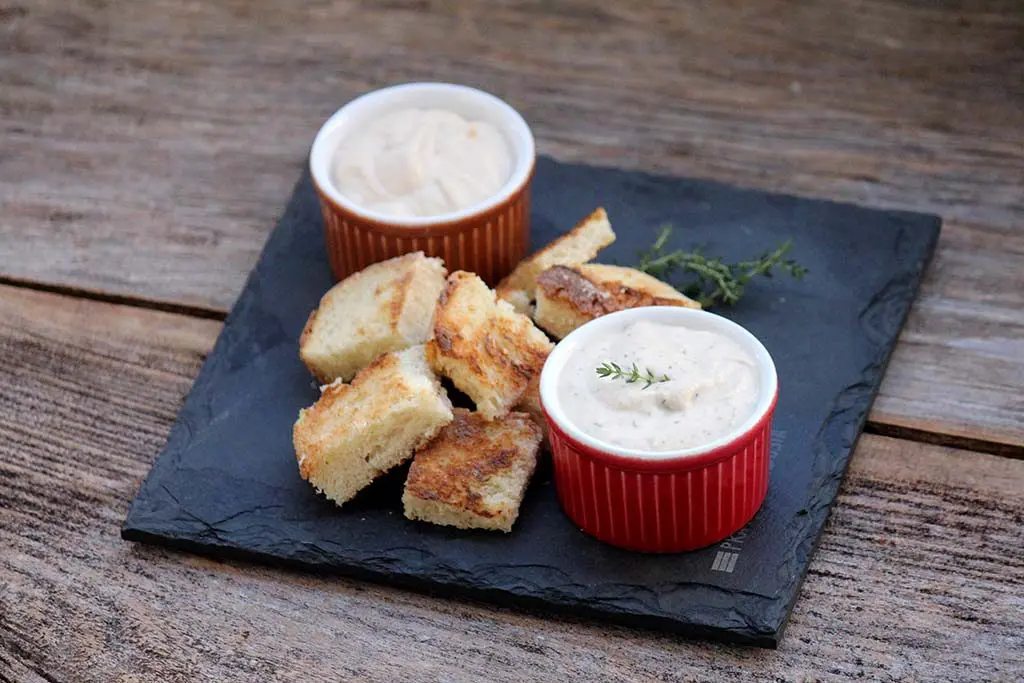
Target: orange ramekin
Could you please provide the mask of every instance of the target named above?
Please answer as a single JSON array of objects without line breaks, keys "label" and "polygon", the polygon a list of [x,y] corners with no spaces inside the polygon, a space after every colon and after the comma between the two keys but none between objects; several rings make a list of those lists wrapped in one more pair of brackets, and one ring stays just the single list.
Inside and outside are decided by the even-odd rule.
[{"label": "orange ramekin", "polygon": [[[615,546],[631,550],[660,553],[688,551],[712,545],[737,532],[752,519],[764,501],[768,487],[772,422],[778,395],[778,381],[774,362],[765,347],[748,331],[725,318],[709,312],[678,307],[645,307],[613,313],[586,323],[560,341],[546,361],[540,380],[540,399],[548,423],[557,494],[564,512],[582,531]],[[583,345],[617,326],[641,319],[717,332],[733,340],[752,355],[759,380],[759,398],[749,418],[730,433],[702,446],[667,452],[645,452],[619,447],[587,435],[566,416],[558,391],[565,362]]]},{"label": "orange ramekin", "polygon": [[[464,270],[476,273],[492,286],[509,273],[526,254],[529,247],[530,188],[535,162],[535,145],[531,131],[522,116],[508,104],[493,95],[469,87],[444,83],[411,83],[379,89],[356,98],[337,111],[319,130],[310,153],[310,168],[322,209],[327,249],[333,273],[339,280],[373,263],[416,251],[443,258],[449,271]],[[361,127],[387,113],[408,108],[446,109],[471,120],[485,121],[495,126],[504,136],[513,159],[511,176],[497,193],[485,201],[456,212],[426,217],[393,217],[358,206],[339,192],[333,180],[333,159],[340,142],[350,135],[357,135]]]}]

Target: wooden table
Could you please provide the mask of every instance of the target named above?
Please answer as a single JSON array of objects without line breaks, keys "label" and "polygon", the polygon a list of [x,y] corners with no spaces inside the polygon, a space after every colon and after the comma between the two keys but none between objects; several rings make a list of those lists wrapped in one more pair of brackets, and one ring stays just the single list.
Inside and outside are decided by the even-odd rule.
[{"label": "wooden table", "polygon": [[[1024,674],[1024,68],[1024,9],[1014,0],[949,3],[873,0],[663,2],[309,2],[141,2],[25,0],[0,7],[0,681],[375,680],[827,680],[1019,680]],[[523,111],[537,133],[540,151],[563,159],[725,180],[748,186],[940,214],[945,220],[940,246],[889,368],[780,650],[773,652],[695,642],[581,621],[563,621],[345,580],[207,559],[121,542],[118,526],[299,173],[318,123],[353,95],[382,84],[419,79],[460,81],[499,93]]]}]

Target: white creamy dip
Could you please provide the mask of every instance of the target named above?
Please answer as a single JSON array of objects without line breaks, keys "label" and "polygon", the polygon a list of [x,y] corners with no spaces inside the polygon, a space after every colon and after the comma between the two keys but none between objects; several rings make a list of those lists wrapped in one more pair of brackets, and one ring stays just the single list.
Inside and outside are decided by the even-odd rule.
[{"label": "white creamy dip", "polygon": [[342,141],[335,153],[332,164],[333,178],[339,192],[355,204],[386,215],[398,217],[417,217],[438,215],[458,211],[483,201],[498,192],[511,176],[513,164],[510,148],[497,127],[485,122],[468,120],[452,112],[438,109],[405,109],[383,116]]},{"label": "white creamy dip", "polygon": [[[581,345],[567,361],[559,377],[559,401],[567,417],[578,429],[594,438],[619,447],[654,452],[672,451],[701,446],[727,434],[738,427],[751,416],[759,398],[758,370],[753,357],[737,343],[719,332],[695,330],[683,326],[640,320],[610,331]],[[649,370],[657,377],[667,376],[670,380],[647,385],[643,379],[628,385],[623,378],[600,377],[595,370],[605,362],[615,363],[625,371],[632,370],[634,362],[643,375]]]}]

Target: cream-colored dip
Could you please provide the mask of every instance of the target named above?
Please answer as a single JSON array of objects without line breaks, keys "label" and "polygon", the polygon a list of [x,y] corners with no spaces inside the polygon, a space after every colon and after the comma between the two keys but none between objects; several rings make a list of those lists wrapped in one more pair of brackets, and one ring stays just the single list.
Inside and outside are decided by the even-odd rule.
[{"label": "cream-colored dip", "polygon": [[342,141],[333,158],[333,178],[339,192],[358,206],[394,217],[423,217],[455,212],[483,201],[496,193],[509,179],[514,165],[510,148],[497,128],[486,122],[468,120],[450,111],[435,109],[405,109],[383,116]]},{"label": "cream-colored dip", "polygon": [[[752,356],[731,339],[717,332],[695,330],[683,326],[639,320],[586,342],[568,359],[559,377],[559,401],[567,417],[578,429],[594,438],[619,447],[654,452],[672,451],[701,446],[724,436],[738,427],[751,416],[759,397],[758,371]],[[631,370],[634,363],[644,375],[648,369],[657,377],[668,376],[670,381],[653,383],[646,387],[643,380],[628,385],[623,378],[600,377],[595,369],[605,362],[617,363],[623,370]]]}]

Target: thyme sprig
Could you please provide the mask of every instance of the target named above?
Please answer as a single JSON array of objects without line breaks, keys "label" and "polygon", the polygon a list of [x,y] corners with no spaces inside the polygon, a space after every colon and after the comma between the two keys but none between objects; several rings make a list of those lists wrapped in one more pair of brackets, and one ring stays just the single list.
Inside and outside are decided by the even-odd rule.
[{"label": "thyme sprig", "polygon": [[775,249],[764,253],[758,258],[730,264],[717,257],[709,257],[702,253],[699,247],[689,251],[681,249],[666,251],[665,246],[672,232],[672,226],[666,225],[661,228],[653,245],[640,255],[639,270],[665,281],[676,271],[689,275],[691,279],[679,288],[683,293],[700,302],[703,307],[714,306],[720,302],[726,305],[735,304],[743,294],[746,286],[754,278],[759,276],[771,278],[776,269],[800,280],[809,271],[794,259],[784,258],[792,247],[792,240],[787,240]]},{"label": "thyme sprig", "polygon": [[659,376],[654,373],[650,368],[646,368],[646,373],[642,373],[634,361],[631,369],[624,370],[617,364],[613,362],[605,362],[596,368],[596,372],[599,377],[611,379],[625,379],[626,384],[631,384],[642,381],[646,383],[643,389],[649,388],[652,384],[666,382],[671,380],[665,373]]}]

